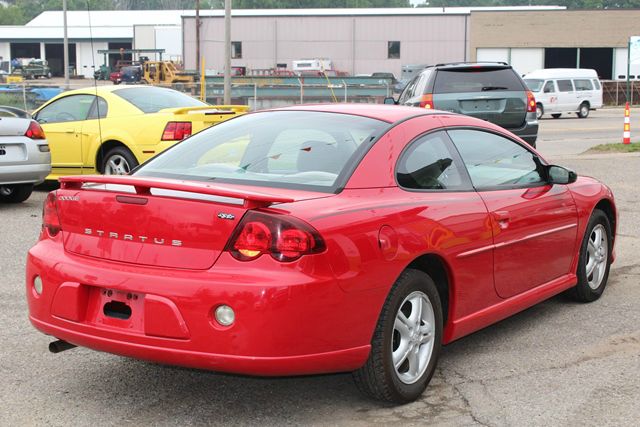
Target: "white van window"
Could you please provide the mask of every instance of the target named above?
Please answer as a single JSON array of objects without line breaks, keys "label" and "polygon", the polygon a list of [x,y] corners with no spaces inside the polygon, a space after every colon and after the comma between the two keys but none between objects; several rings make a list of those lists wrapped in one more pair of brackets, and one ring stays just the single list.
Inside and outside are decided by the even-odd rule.
[{"label": "white van window", "polygon": [[574,80],[574,82],[575,87],[576,91],[588,91],[593,90],[593,86],[591,81],[587,79],[578,79]]},{"label": "white van window", "polygon": [[596,90],[600,90],[601,88],[601,87],[600,83],[598,79],[594,79],[592,80],[596,89]]},{"label": "white van window", "polygon": [[573,86],[571,80],[559,80],[557,81],[558,85],[558,88],[560,92],[569,92],[573,91]]},{"label": "white van window", "polygon": [[554,83],[553,81],[547,81],[545,85],[544,86],[543,92],[546,93],[551,93],[555,92],[555,88]]}]

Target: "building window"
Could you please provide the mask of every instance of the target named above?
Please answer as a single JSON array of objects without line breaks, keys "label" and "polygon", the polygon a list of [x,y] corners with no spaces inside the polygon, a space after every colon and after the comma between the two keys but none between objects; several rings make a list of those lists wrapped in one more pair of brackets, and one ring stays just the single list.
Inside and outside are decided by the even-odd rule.
[{"label": "building window", "polygon": [[396,59],[400,58],[400,41],[389,41],[388,44],[388,59]]},{"label": "building window", "polygon": [[235,41],[237,42],[231,42],[231,57],[235,59],[243,58],[242,57],[242,42],[241,42]]}]

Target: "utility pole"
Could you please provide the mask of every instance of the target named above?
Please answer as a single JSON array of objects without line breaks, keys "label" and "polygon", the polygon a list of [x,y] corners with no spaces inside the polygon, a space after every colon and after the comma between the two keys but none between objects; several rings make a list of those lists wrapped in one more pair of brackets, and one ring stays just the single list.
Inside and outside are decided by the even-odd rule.
[{"label": "utility pole", "polygon": [[65,89],[69,89],[69,55],[68,46],[67,23],[67,0],[63,0],[63,35],[64,39],[63,44],[63,55],[64,77]]},{"label": "utility pole", "polygon": [[231,33],[231,0],[225,0],[225,52],[224,85],[224,99],[223,104],[227,105],[231,104]]},{"label": "utility pole", "polygon": [[[196,69],[199,73],[200,67],[200,11],[200,0],[196,0],[196,5],[195,3],[196,11],[195,25],[196,41]],[[202,75],[201,78],[205,78]]]}]

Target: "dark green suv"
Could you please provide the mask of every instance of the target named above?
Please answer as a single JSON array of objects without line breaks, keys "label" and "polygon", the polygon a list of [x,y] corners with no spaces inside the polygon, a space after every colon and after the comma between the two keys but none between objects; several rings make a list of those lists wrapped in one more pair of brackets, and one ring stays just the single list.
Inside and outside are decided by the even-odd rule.
[{"label": "dark green suv", "polygon": [[534,147],[538,131],[538,122],[536,116],[536,103],[533,95],[512,67],[505,63],[450,63],[427,67],[409,82],[401,94],[398,100],[386,99],[385,103],[393,103],[460,113],[492,122],[512,132]]}]

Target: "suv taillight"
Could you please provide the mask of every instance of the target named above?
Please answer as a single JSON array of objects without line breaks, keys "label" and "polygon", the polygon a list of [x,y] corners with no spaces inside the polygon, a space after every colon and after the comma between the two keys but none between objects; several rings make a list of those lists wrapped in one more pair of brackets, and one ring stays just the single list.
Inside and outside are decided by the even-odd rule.
[{"label": "suv taillight", "polygon": [[61,230],[61,226],[57,210],[57,198],[56,191],[51,191],[53,192],[48,193],[47,197],[44,202],[42,218],[43,218],[42,230],[47,232],[50,237],[55,237]]},{"label": "suv taillight", "polygon": [[264,254],[270,254],[276,261],[287,262],[294,261],[304,255],[318,253],[325,251],[325,243],[319,234],[314,228],[300,220],[293,217],[252,211],[247,213],[237,227],[230,239],[225,250],[231,253],[234,258],[243,261],[248,261],[256,259]]},{"label": "suv taillight", "polygon": [[191,136],[192,130],[192,122],[168,122],[166,125],[161,139],[164,141],[179,141]]},{"label": "suv taillight", "polygon": [[422,108],[430,109],[434,109],[433,95],[431,94],[423,94],[421,98],[419,106]]},{"label": "suv taillight", "polygon": [[31,139],[46,139],[45,134],[43,130],[39,124],[35,121],[33,119],[30,123],[28,128],[24,135],[25,136]]},{"label": "suv taillight", "polygon": [[531,91],[527,91],[527,112],[531,112],[535,113],[536,111],[536,103],[535,98],[532,92]]}]

